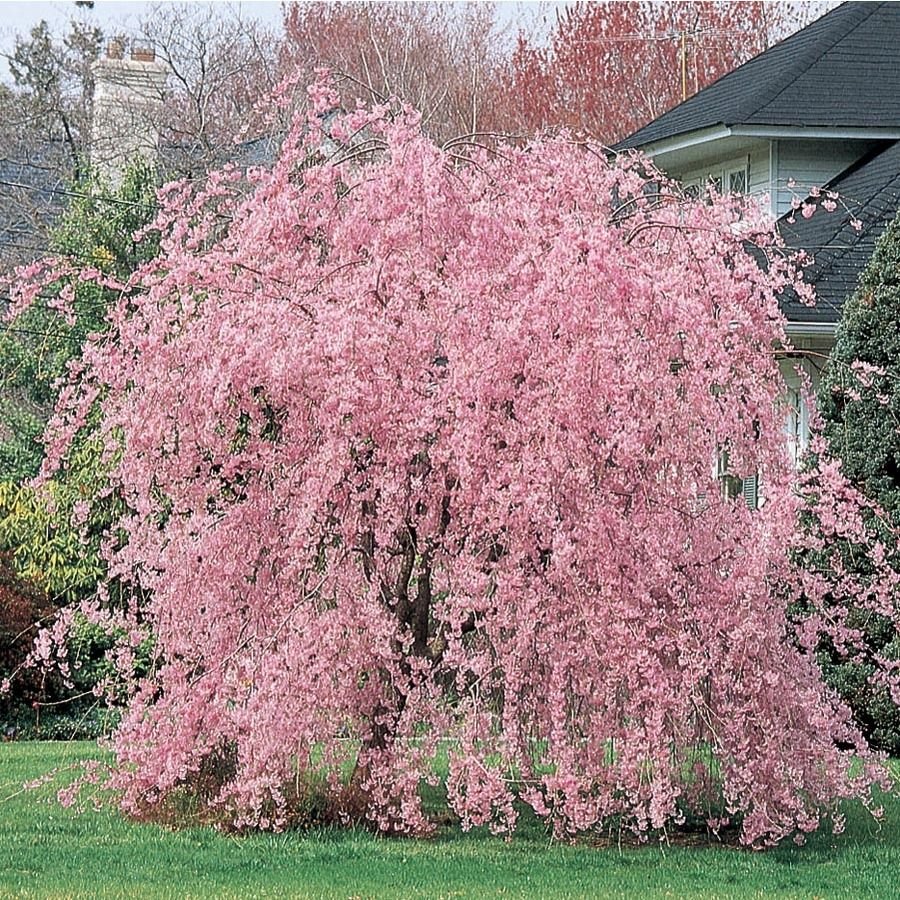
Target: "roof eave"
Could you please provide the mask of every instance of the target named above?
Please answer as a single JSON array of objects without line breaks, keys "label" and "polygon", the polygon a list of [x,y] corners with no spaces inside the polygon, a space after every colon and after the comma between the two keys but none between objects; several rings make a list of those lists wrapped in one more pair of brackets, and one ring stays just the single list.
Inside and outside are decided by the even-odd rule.
[{"label": "roof eave", "polygon": [[833,338],[836,332],[837,322],[822,321],[818,322],[801,322],[788,320],[785,325],[785,332],[789,339],[793,341],[798,339],[823,338]]},{"label": "roof eave", "polygon": [[837,126],[817,125],[813,126],[793,125],[746,124],[731,126],[730,131],[735,136],[775,139],[819,139],[850,140],[900,140],[900,126]]},{"label": "roof eave", "polygon": [[668,154],[731,137],[743,137],[760,139],[875,140],[900,140],[900,125],[882,126],[820,126],[749,124],[739,124],[727,125],[720,123],[713,126],[679,134],[657,141],[624,149],[618,152],[639,151],[651,158]]},{"label": "roof eave", "polygon": [[619,152],[639,151],[650,157],[678,151],[731,136],[732,129],[722,123],[709,127],[679,134],[658,141],[632,147],[622,148]]}]

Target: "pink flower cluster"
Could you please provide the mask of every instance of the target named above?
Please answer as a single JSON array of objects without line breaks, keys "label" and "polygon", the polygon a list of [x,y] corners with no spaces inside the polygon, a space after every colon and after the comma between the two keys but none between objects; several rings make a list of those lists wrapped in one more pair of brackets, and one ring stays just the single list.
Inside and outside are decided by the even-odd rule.
[{"label": "pink flower cluster", "polygon": [[[814,829],[842,797],[866,797],[879,772],[844,710],[825,689],[810,650],[831,624],[819,601],[827,587],[791,562],[798,516],[808,501],[832,509],[835,529],[852,500],[837,470],[813,500],[799,491],[783,442],[779,371],[773,348],[786,342],[776,294],[797,278],[777,252],[764,272],[756,259],[776,243],[768,224],[730,198],[692,203],[665,185],[648,192],[645,160],[609,161],[597,148],[560,139],[452,158],[424,138],[412,113],[380,110],[331,128],[336,135],[364,132],[377,154],[324,158],[315,116],[299,117],[272,172],[255,172],[249,195],[236,173],[216,178],[204,194],[172,185],[163,196],[162,254],[125,289],[111,338],[87,348],[81,383],[56,421],[57,455],[99,397],[118,484],[131,511],[119,524],[128,542],[111,552],[111,573],[132,578],[149,598],[142,614],[154,630],[159,656],[118,731],[116,786],[130,811],[191,785],[213,752],[230,761],[208,803],[240,826],[282,827],[289,818],[291,791],[314,780],[338,805],[347,792],[337,775],[350,756],[366,816],[383,829],[423,832],[431,826],[418,797],[438,755],[449,757],[448,800],[464,824],[513,829],[517,796],[566,835],[618,820],[642,835],[699,812],[718,828],[738,821],[746,843],[767,843]],[[713,464],[726,448],[732,475],[760,474],[764,504],[756,511],[725,495]],[[800,640],[787,606],[802,595],[810,606]],[[883,607],[888,598],[871,585],[854,585],[860,600]],[[858,777],[848,771],[853,752],[867,760]],[[322,87],[313,113],[329,105]]]}]

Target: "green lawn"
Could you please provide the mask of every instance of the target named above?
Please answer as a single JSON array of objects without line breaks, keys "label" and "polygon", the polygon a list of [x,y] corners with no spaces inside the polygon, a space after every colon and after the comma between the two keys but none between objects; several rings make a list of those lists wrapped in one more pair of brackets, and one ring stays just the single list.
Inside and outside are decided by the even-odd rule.
[{"label": "green lawn", "polygon": [[94,751],[91,744],[13,743],[0,745],[0,897],[339,897],[532,897],[702,897],[893,898],[900,892],[900,799],[887,799],[887,823],[881,828],[856,809],[848,810],[848,831],[840,837],[816,836],[803,849],[790,844],[765,853],[720,848],[616,849],[562,846],[535,832],[508,842],[484,835],[449,833],[433,841],[387,839],[356,831],[231,837],[205,830],[170,832],[154,826],[129,824],[110,811],[77,814],[58,807],[50,787],[20,793],[22,782]]}]

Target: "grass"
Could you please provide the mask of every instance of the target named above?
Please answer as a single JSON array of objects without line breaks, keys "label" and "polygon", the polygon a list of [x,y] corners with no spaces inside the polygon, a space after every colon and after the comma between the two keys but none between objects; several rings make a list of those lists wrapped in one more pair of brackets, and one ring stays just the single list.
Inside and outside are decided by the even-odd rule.
[{"label": "grass", "polygon": [[173,832],[154,826],[128,823],[111,810],[78,814],[57,806],[51,786],[21,793],[21,783],[95,752],[93,744],[20,743],[0,745],[0,898],[212,897],[219,898],[291,897],[378,898],[522,897],[885,898],[897,896],[897,874],[900,870],[900,798],[886,797],[886,823],[880,826],[855,807],[848,808],[848,827],[844,836],[815,835],[804,848],[788,844],[765,853],[716,847],[609,849],[553,844],[539,831],[528,832],[508,842],[487,835],[450,831],[433,841],[382,838],[360,831],[326,831],[234,838],[201,828]]}]

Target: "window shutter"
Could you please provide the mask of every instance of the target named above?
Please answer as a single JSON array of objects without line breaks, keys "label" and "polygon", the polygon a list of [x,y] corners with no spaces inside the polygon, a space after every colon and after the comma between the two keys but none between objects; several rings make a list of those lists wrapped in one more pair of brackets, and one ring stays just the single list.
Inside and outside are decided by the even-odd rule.
[{"label": "window shutter", "polygon": [[746,504],[751,509],[757,509],[759,506],[759,477],[757,473],[755,475],[741,479],[741,493]]}]

